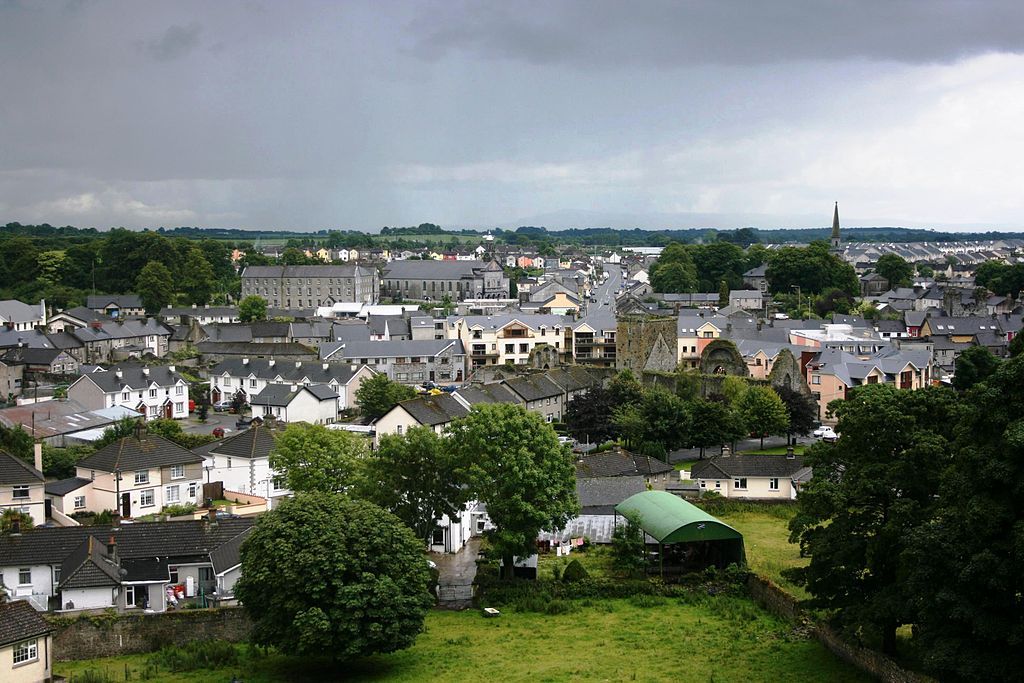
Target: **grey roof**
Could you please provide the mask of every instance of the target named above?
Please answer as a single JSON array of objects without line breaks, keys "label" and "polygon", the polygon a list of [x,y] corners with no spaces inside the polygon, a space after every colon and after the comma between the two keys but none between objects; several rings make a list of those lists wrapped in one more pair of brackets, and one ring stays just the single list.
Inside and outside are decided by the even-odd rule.
[{"label": "grey roof", "polygon": [[140,413],[120,406],[91,410],[76,401],[69,400],[54,400],[0,409],[0,425],[10,428],[21,427],[32,436],[41,439],[104,427],[124,417],[137,417]]},{"label": "grey roof", "polygon": [[457,418],[462,417],[468,414],[468,410],[454,398],[446,394],[434,396],[422,396],[404,401],[398,404],[418,422],[422,425],[433,426],[440,424],[445,424]]},{"label": "grey roof", "polygon": [[402,316],[378,316],[370,315],[367,320],[367,325],[373,335],[383,335],[386,333],[390,336],[408,336],[410,333],[410,325],[408,320]]},{"label": "grey roof", "polygon": [[92,535],[87,535],[72,553],[65,557],[61,565],[61,580],[59,586],[60,590],[89,588],[100,586],[113,586],[121,584],[119,569],[113,559],[107,555],[107,547]]},{"label": "grey roof", "polygon": [[694,463],[691,469],[691,479],[723,479],[737,477],[768,477],[789,478],[805,467],[801,455],[795,457],[768,455],[735,455],[724,457],[720,456]]},{"label": "grey roof", "polygon": [[49,495],[60,496],[64,496],[85,486],[91,483],[91,480],[77,477],[72,477],[53,482],[47,482],[45,485],[45,493]]},{"label": "grey roof", "polygon": [[370,328],[365,322],[357,319],[350,319],[343,321],[335,322],[331,328],[333,341],[370,341]]},{"label": "grey roof", "polygon": [[267,380],[273,380],[280,377],[282,381],[301,383],[307,381],[311,384],[327,384],[335,382],[342,386],[348,384],[358,371],[358,367],[354,369],[348,364],[334,362],[328,363],[293,361],[277,361],[273,359],[252,358],[248,359],[238,358],[230,358],[222,361],[209,371],[211,377],[226,375],[234,377],[254,377]]},{"label": "grey roof", "polygon": [[275,439],[272,431],[263,425],[256,425],[238,433],[219,442],[209,449],[210,453],[232,457],[249,459],[268,458],[275,444]]},{"label": "grey roof", "polygon": [[640,475],[626,475],[607,477],[578,477],[576,481],[577,496],[581,507],[581,515],[611,515],[615,512],[614,507],[630,496],[646,490],[645,478]]},{"label": "grey roof", "polygon": [[0,320],[11,322],[29,322],[42,319],[41,312],[38,306],[29,305],[17,300],[2,300],[0,303]]},{"label": "grey roof", "polygon": [[600,386],[601,381],[583,367],[573,366],[555,367],[545,373],[546,377],[557,385],[566,393],[584,390]]},{"label": "grey roof", "polygon": [[115,339],[126,339],[153,336],[169,336],[172,328],[153,318],[145,319],[130,319],[99,323],[98,328],[92,325],[71,330],[70,333],[84,343],[93,343]]},{"label": "grey roof", "polygon": [[287,406],[298,394],[302,387],[297,388],[293,391],[291,386],[283,384],[268,384],[264,389],[254,396],[250,397],[250,405],[256,405],[275,406],[280,407]]},{"label": "grey roof", "polygon": [[742,274],[745,277],[766,277],[768,267],[767,263],[766,263],[759,266],[752,268]]},{"label": "grey roof", "polygon": [[237,317],[238,313],[238,308],[234,306],[217,306],[187,307],[189,306],[175,307],[174,306],[162,308],[159,312],[159,317],[167,317],[187,315],[196,317],[203,316],[228,316]]},{"label": "grey roof", "polygon": [[667,473],[674,470],[673,466],[651,457],[632,453],[620,448],[615,448],[608,451],[583,455],[579,457],[576,463],[576,474],[578,478],[597,477],[601,478],[606,477],[641,476]]},{"label": "grey roof", "polygon": [[465,354],[462,341],[454,339],[427,339],[425,340],[400,340],[350,341],[326,343],[320,346],[320,358],[324,360],[357,360],[363,358],[424,357],[433,358],[451,348],[452,352],[458,355]]},{"label": "grey roof", "polygon": [[7,485],[14,485],[37,484],[42,483],[44,479],[43,473],[19,458],[5,451],[0,450],[0,484]]},{"label": "grey roof", "polygon": [[600,310],[584,317],[577,322],[573,327],[574,331],[585,325],[587,325],[599,333],[603,331],[616,331],[617,327],[617,321],[613,312]]},{"label": "grey roof", "polygon": [[88,380],[93,382],[106,393],[114,393],[128,390],[138,390],[150,387],[154,383],[161,387],[169,387],[185,380],[176,370],[172,372],[169,366],[154,366],[146,368],[135,365],[123,365],[109,368],[103,371],[91,372],[83,376],[72,385]]},{"label": "grey roof", "polygon": [[483,315],[463,316],[449,316],[447,320],[448,327],[455,328],[460,321],[468,329],[479,326],[483,329],[500,329],[515,321],[533,329],[538,329],[542,327],[553,328],[557,327],[562,328],[571,327],[574,322],[572,316],[563,316],[551,314],[503,314],[487,316]]},{"label": "grey roof", "polygon": [[86,306],[91,309],[96,309],[105,308],[112,303],[115,307],[122,308],[144,308],[141,299],[138,295],[130,294],[101,294],[87,296]]},{"label": "grey roof", "polygon": [[475,271],[481,271],[487,266],[482,260],[462,261],[409,260],[397,260],[389,263],[383,267],[383,277],[392,279],[427,280],[447,280],[467,278],[471,278],[475,275]]},{"label": "grey roof", "polygon": [[78,463],[80,467],[107,472],[124,471],[135,471],[168,466],[200,463],[204,460],[196,454],[158,435],[148,434],[143,438],[133,437],[125,437],[107,445]]},{"label": "grey roof", "polygon": [[372,275],[371,269],[354,264],[343,264],[341,265],[305,265],[283,266],[247,266],[242,273],[242,278],[261,278],[304,277],[308,278],[319,277],[356,277]]},{"label": "grey roof", "polygon": [[221,342],[201,341],[194,346],[203,355],[232,355],[253,357],[258,356],[304,356],[315,357],[316,353],[313,349],[302,344],[291,342]]},{"label": "grey roof", "polygon": [[242,543],[248,536],[252,529],[252,527],[246,529],[209,553],[210,559],[216,574],[221,574],[228,570],[241,564],[241,560],[240,551]]},{"label": "grey roof", "polygon": [[30,365],[44,365],[49,366],[59,356],[65,352],[61,349],[57,348],[44,348],[16,347],[8,350],[2,355],[2,359],[8,363],[24,363]]},{"label": "grey roof", "polygon": [[505,403],[516,404],[521,403],[521,399],[501,382],[491,382],[480,384],[471,384],[457,390],[456,394],[471,405],[495,403]]},{"label": "grey roof", "polygon": [[534,401],[552,397],[561,396],[564,392],[560,386],[544,375],[529,375],[503,380],[506,386],[527,401]]},{"label": "grey roof", "polygon": [[48,621],[26,600],[14,600],[6,603],[0,603],[0,647],[48,634],[53,630]]}]

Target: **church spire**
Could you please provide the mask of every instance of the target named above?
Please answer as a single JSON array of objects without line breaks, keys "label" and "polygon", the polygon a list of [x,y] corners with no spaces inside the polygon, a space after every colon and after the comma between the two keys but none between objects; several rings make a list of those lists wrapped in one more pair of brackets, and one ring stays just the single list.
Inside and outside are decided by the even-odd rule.
[{"label": "church spire", "polygon": [[840,237],[840,231],[838,207],[838,202],[836,202],[835,206],[832,229],[831,240],[831,246],[833,250],[838,250],[840,247],[841,238]]}]

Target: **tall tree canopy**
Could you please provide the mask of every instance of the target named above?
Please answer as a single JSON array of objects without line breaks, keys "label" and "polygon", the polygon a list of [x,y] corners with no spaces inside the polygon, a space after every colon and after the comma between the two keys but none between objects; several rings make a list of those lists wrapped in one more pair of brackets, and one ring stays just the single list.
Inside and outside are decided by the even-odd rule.
[{"label": "tall tree canopy", "polygon": [[562,529],[579,510],[575,486],[575,468],[571,452],[559,443],[556,433],[540,416],[518,405],[502,404],[485,404],[473,407],[468,415],[455,421],[451,429],[451,444],[459,461],[466,464],[466,481],[479,500],[486,504],[488,515],[496,528],[490,540],[503,559],[504,577],[511,577],[514,556],[526,556],[534,553],[536,537],[540,531]]},{"label": "tall tree canopy", "polygon": [[830,252],[827,244],[823,242],[814,242],[807,247],[784,247],[770,253],[767,274],[773,292],[786,293],[799,286],[803,295],[818,294],[830,288],[840,289],[853,296],[858,296],[860,292],[859,280],[852,266]]},{"label": "tall tree canopy", "polygon": [[384,415],[399,402],[416,397],[416,392],[412,387],[390,380],[384,373],[378,373],[369,379],[362,381],[355,394],[356,402],[362,414],[368,418],[375,419]]},{"label": "tall tree canopy", "polygon": [[158,261],[150,261],[142,269],[135,284],[135,289],[140,297],[147,313],[151,315],[155,314],[161,309],[169,305],[173,300],[174,296],[173,277],[171,271],[162,263]]},{"label": "tall tree canopy", "polygon": [[996,358],[985,346],[973,346],[964,350],[955,360],[955,371],[952,383],[955,389],[964,391],[985,380],[994,373],[1000,363],[1000,359]]},{"label": "tall tree canopy", "polygon": [[255,295],[249,295],[242,299],[239,305],[239,317],[242,323],[246,323],[266,320],[267,316],[267,301],[262,297]]},{"label": "tall tree canopy", "polygon": [[261,516],[241,547],[242,571],[234,591],[253,621],[253,639],[257,644],[274,646],[293,655],[342,659],[397,651],[411,646],[423,628],[424,617],[434,601],[428,590],[430,575],[420,542],[396,516],[370,503],[345,499],[340,494],[300,493]]},{"label": "tall tree canopy", "polygon": [[667,293],[690,292],[696,291],[699,282],[696,267],[689,251],[684,245],[677,243],[670,243],[663,250],[658,259],[650,268],[650,283],[654,291]]},{"label": "tall tree canopy", "polygon": [[786,408],[779,396],[770,386],[750,386],[738,401],[738,409],[747,428],[759,437],[762,449],[765,435],[785,434],[789,426],[789,416]]},{"label": "tall tree canopy", "polygon": [[362,438],[344,430],[330,430],[323,426],[299,422],[290,424],[277,438],[270,454],[270,467],[283,475],[289,489],[294,491],[335,492],[347,490],[355,481],[359,464],[366,456],[366,446]]},{"label": "tall tree canopy", "polygon": [[887,279],[891,287],[910,286],[914,273],[915,266],[896,254],[885,254],[880,256],[876,264],[875,271],[880,275]]}]

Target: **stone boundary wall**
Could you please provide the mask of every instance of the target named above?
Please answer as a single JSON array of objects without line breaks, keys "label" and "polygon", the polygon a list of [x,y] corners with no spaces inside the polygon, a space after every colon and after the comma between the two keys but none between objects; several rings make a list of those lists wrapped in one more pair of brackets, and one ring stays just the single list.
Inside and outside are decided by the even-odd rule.
[{"label": "stone boundary wall", "polygon": [[68,661],[154,652],[166,645],[181,645],[194,640],[210,640],[215,639],[237,642],[247,642],[253,625],[243,608],[237,607],[185,610],[156,614],[121,614],[107,613],[47,617],[53,627],[53,651],[55,661]]},{"label": "stone boundary wall", "polygon": [[751,573],[748,582],[748,588],[755,601],[773,614],[791,621],[803,622],[810,625],[815,638],[836,656],[881,681],[888,683],[936,683],[935,679],[902,668],[893,660],[877,651],[857,646],[846,641],[828,625],[815,620],[802,610],[795,598],[767,579]]}]

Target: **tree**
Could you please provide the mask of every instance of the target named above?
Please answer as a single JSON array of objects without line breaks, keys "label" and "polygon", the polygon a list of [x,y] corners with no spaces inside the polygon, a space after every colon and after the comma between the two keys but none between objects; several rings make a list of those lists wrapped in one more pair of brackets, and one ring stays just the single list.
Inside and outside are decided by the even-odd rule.
[{"label": "tree", "polygon": [[5,508],[0,516],[0,533],[12,533],[17,525],[22,533],[27,532],[33,529],[33,520],[31,515],[14,508]]},{"label": "tree", "polygon": [[150,261],[144,266],[139,274],[134,287],[141,299],[147,313],[153,315],[170,303],[174,296],[173,277],[170,270],[163,264],[157,261]]},{"label": "tree", "polygon": [[467,491],[460,476],[461,470],[449,443],[429,427],[413,427],[404,435],[385,435],[381,437],[378,450],[364,460],[363,473],[359,486],[361,497],[393,513],[407,525],[419,539],[425,542],[434,530],[436,523],[442,516],[457,517],[466,501]]},{"label": "tree", "polygon": [[242,572],[233,590],[253,621],[253,640],[298,656],[321,657],[328,653],[337,660],[388,652],[410,647],[423,628],[424,617],[434,601],[428,591],[430,575],[421,544],[396,516],[368,502],[344,499],[341,495],[299,493],[262,515],[241,547]]},{"label": "tree", "polygon": [[1008,346],[1008,352],[1011,357],[1018,357],[1024,350],[1024,334],[1017,333],[1010,342]]},{"label": "tree", "polygon": [[1001,361],[996,357],[985,346],[972,346],[960,353],[955,362],[955,373],[952,381],[953,387],[960,391],[965,391],[977,384],[984,381],[995,372]]},{"label": "tree", "polygon": [[612,536],[611,543],[612,556],[614,565],[621,571],[630,576],[638,574],[644,567],[646,549],[644,535],[639,516],[636,512],[625,513],[625,523],[615,526]]},{"label": "tree", "polygon": [[927,264],[917,264],[917,272],[920,277],[925,278],[929,278],[933,277],[935,273],[933,268]]},{"label": "tree", "polygon": [[614,397],[610,390],[599,386],[590,389],[584,394],[570,399],[566,405],[566,410],[563,416],[563,421],[570,434],[579,441],[600,443],[612,437],[614,433],[614,426],[611,422],[615,405]]},{"label": "tree", "polygon": [[858,296],[860,292],[860,284],[853,267],[834,254],[830,253],[828,244],[821,242],[814,242],[807,247],[785,247],[771,252],[768,258],[767,276],[773,292],[784,294],[799,286],[803,295],[819,294],[831,287],[842,290],[851,296]]},{"label": "tree", "polygon": [[215,277],[213,269],[201,250],[193,245],[188,251],[182,269],[182,287],[189,303],[203,305],[208,303],[212,294],[215,284]]},{"label": "tree", "polygon": [[618,372],[609,383],[609,390],[612,400],[616,406],[621,407],[628,405],[639,405],[644,396],[644,390],[643,386],[636,378],[629,369]]},{"label": "tree", "polygon": [[888,280],[890,287],[893,288],[911,285],[914,272],[914,265],[908,262],[904,259],[896,254],[888,253],[879,257],[875,269],[877,273]]},{"label": "tree", "polygon": [[288,488],[294,491],[324,492],[329,493],[347,490],[355,482],[359,462],[366,457],[366,446],[361,438],[349,432],[341,430],[330,430],[323,426],[299,422],[290,424],[277,438],[270,454],[270,467],[284,476]]},{"label": "tree", "polygon": [[392,381],[384,373],[379,373],[368,379],[363,381],[355,394],[356,403],[364,416],[374,420],[385,414],[398,403],[416,397],[416,392],[412,387]]},{"label": "tree", "polygon": [[673,242],[666,246],[657,260],[650,268],[650,282],[653,289],[659,292],[694,292],[698,285],[698,277],[696,267],[689,251],[684,245]]},{"label": "tree", "polygon": [[136,432],[140,421],[136,418],[124,417],[106,428],[100,438],[95,441],[93,445],[98,450],[109,444],[119,440],[123,438],[133,436]]},{"label": "tree", "polygon": [[835,445],[819,443],[809,449],[804,462],[814,470],[813,480],[805,485],[798,498],[798,513],[790,523],[791,541],[800,543],[802,555],[811,557],[809,565],[792,572],[793,578],[805,585],[812,596],[811,606],[834,610],[839,626],[873,644],[880,643],[887,654],[894,653],[897,627],[915,621],[909,596],[903,585],[905,570],[903,559],[909,533],[927,518],[937,492],[940,476],[948,462],[958,397],[948,389],[931,387],[915,391],[903,391],[892,386],[876,384],[855,388],[846,400],[832,402],[830,409],[838,418],[837,431],[842,435]]},{"label": "tree", "polygon": [[739,403],[739,410],[748,429],[753,433],[760,437],[760,444],[763,449],[765,435],[786,433],[789,423],[789,416],[785,406],[779,396],[772,388],[765,386],[753,386],[748,388]]},{"label": "tree", "polygon": [[642,441],[659,444],[664,453],[685,445],[690,426],[690,416],[687,409],[687,403],[674,394],[659,386],[653,386],[646,390],[640,409],[644,426],[642,432]]},{"label": "tree", "polygon": [[786,408],[789,419],[787,429],[787,437],[794,435],[806,435],[810,433],[818,419],[818,405],[812,396],[786,386],[782,386],[775,389],[780,399]]},{"label": "tree", "polygon": [[535,552],[535,541],[540,530],[561,530],[579,510],[575,486],[575,469],[570,451],[559,443],[555,432],[540,416],[518,405],[504,404],[482,404],[474,407],[467,416],[454,420],[451,429],[451,444],[459,461],[466,464],[465,481],[478,499],[485,504],[491,521],[496,527],[489,540],[503,559],[503,577],[512,577],[514,556],[527,556]]},{"label": "tree", "polygon": [[729,406],[717,401],[711,401],[699,398],[688,402],[688,411],[690,418],[687,446],[700,448],[700,459],[704,457],[706,448],[718,446],[731,441],[737,436],[735,426],[736,418]]},{"label": "tree", "polygon": [[728,284],[725,280],[722,280],[720,284],[719,293],[719,307],[723,308],[728,306],[730,302],[730,292]]},{"label": "tree", "polygon": [[[1024,626],[1021,596],[1024,589],[1021,530],[1024,526],[1024,448],[1020,417],[1024,409],[1024,357],[1004,362],[987,380],[959,399],[952,461],[942,474],[934,511],[929,520],[911,532],[905,568],[908,575],[899,589],[912,596],[914,635],[926,669],[940,680],[1018,681],[1024,666],[1024,651],[1019,645]],[[947,464],[946,450],[933,450],[930,456],[941,465]],[[913,485],[920,474],[907,471],[907,483]]]},{"label": "tree", "polygon": [[242,323],[246,323],[266,320],[267,314],[267,301],[262,297],[255,295],[249,295],[242,299],[239,305],[239,317]]}]

